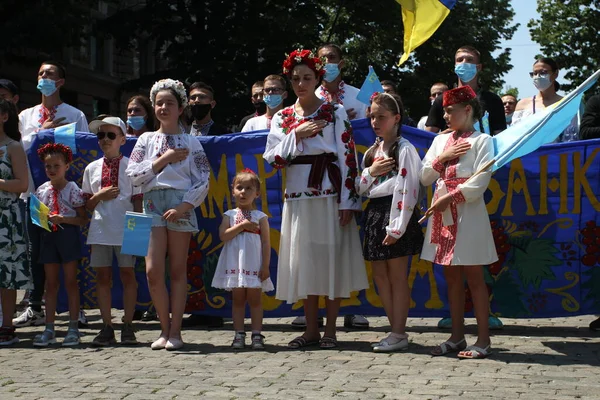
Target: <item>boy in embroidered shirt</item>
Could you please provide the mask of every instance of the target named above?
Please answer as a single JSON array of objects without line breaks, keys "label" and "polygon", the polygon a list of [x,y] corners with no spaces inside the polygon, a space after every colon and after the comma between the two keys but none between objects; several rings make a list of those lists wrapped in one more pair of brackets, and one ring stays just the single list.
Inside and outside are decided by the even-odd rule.
[{"label": "boy in embroidered shirt", "polygon": [[110,116],[100,120],[92,121],[89,126],[91,132],[96,134],[101,149],[104,153],[104,157],[89,164],[84,171],[82,187],[86,202],[86,208],[93,212],[89,230],[87,244],[91,245],[90,266],[96,269],[97,296],[104,327],[91,343],[95,346],[105,346],[117,343],[111,320],[111,291],[113,254],[117,257],[123,290],[124,323],[121,333],[121,344],[137,344],[132,322],[137,296],[137,284],[134,271],[134,259],[132,255],[121,254],[121,245],[124,233],[123,222],[127,211],[142,212],[142,198],[139,187],[134,189],[132,181],[125,173],[129,159],[121,154],[120,149],[126,142],[126,126],[120,118]]}]

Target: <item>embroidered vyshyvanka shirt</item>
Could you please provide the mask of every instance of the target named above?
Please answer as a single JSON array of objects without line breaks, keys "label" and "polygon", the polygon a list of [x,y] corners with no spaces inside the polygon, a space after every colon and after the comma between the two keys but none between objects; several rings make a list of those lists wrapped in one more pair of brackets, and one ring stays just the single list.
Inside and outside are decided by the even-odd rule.
[{"label": "embroidered vyshyvanka shirt", "polygon": [[61,215],[64,217],[76,217],[77,215],[76,209],[85,205],[85,199],[81,190],[75,182],[68,182],[66,186],[60,190],[55,189],[49,181],[48,181],[38,187],[35,193],[36,197],[49,208],[49,213]]},{"label": "embroidered vyshyvanka shirt", "polygon": [[[361,210],[360,197],[355,190],[355,180],[358,175],[356,150],[351,126],[343,107],[325,102],[312,114],[305,116],[298,115],[295,111],[294,106],[287,107],[274,115],[263,158],[275,168],[287,168],[285,197],[286,201],[313,198],[339,196],[327,172],[325,173],[319,188],[309,187],[309,177],[312,166],[308,164],[291,164],[297,156],[311,156],[329,153],[337,157],[335,163],[339,168],[341,175],[341,188],[339,210]],[[303,121],[324,120],[329,122],[322,131],[314,136],[302,139],[296,144],[295,130]]]},{"label": "embroidered vyshyvanka shirt", "polygon": [[[420,185],[419,178],[421,167],[421,160],[414,146],[406,138],[399,138],[398,157],[397,167],[385,175],[372,177],[368,168],[364,168],[364,158],[362,166],[363,170],[361,175],[357,180],[357,189],[359,194],[372,198],[377,198],[393,195],[389,223],[386,227],[386,233],[395,238],[400,238],[404,233],[417,205]],[[382,149],[383,142],[375,149],[374,161],[388,157]]]},{"label": "embroidered vyshyvanka shirt", "polygon": [[[156,132],[146,132],[139,137],[130,158],[126,172],[136,186],[141,186],[142,194],[157,189],[173,189],[186,191],[182,200],[197,207],[204,201],[208,192],[210,168],[205,152],[198,138],[187,134],[168,134]],[[152,163],[168,150],[177,148],[189,148],[189,155],[185,160],[167,165],[159,172],[155,174],[152,169]]]},{"label": "embroidered vyshyvanka shirt", "polygon": [[356,113],[356,117],[353,119],[359,119],[366,118],[367,105],[359,101],[357,97],[360,90],[357,88],[340,81],[338,91],[335,93],[331,93],[322,85],[317,88],[315,92],[316,96],[325,101],[342,105],[346,110],[353,109]]},{"label": "embroidered vyshyvanka shirt", "polygon": [[[442,213],[435,213],[429,220],[421,258],[444,265],[488,265],[498,260],[488,214],[483,197],[491,178],[491,174],[489,170],[468,181],[472,175],[493,158],[494,154],[492,136],[480,132],[466,133],[460,136],[450,133],[437,135],[423,160],[423,165],[420,176],[421,183],[426,186],[436,183],[435,199],[447,193],[451,194],[454,202]],[[443,164],[439,162],[438,156],[455,143],[469,142],[472,146],[463,156]]]}]

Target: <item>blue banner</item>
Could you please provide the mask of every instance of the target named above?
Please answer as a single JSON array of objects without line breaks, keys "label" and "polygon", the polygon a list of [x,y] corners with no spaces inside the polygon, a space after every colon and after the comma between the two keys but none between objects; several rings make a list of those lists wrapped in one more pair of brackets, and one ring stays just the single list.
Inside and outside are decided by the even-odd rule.
[{"label": "blue banner", "polygon": [[[600,313],[600,200],[600,140],[547,145],[524,157],[513,161],[495,172],[485,197],[500,261],[486,268],[486,279],[490,296],[492,313],[500,317],[536,318]],[[230,184],[237,170],[249,168],[257,172],[264,184],[257,207],[268,215],[272,230],[271,236],[272,254],[271,270],[272,280],[276,283],[277,263],[285,170],[274,170],[261,159],[267,136],[265,132],[200,138],[211,164],[210,191],[204,203],[196,209],[200,230],[191,240],[188,261],[188,281],[189,293],[186,311],[213,315],[230,316],[231,294],[210,287],[222,245],[218,238],[218,227],[224,212],[233,207]],[[417,317],[449,316],[446,289],[442,268],[414,256],[409,273],[411,292],[410,316]],[[372,282],[370,264],[365,263],[372,286],[342,301],[342,312],[369,315],[383,315],[384,311]],[[80,184],[85,165],[101,156],[95,135],[77,133],[78,152],[67,177]],[[95,273],[89,266],[89,247],[84,245],[84,257],[81,263],[80,281],[83,306],[90,308],[96,306]],[[289,305],[276,299],[274,293],[264,294],[265,317],[297,315],[301,313],[301,303]],[[35,152],[38,146],[54,140],[50,130],[38,134],[28,155],[36,186],[46,181],[43,167]],[[362,155],[375,140],[367,120],[352,121],[358,150]],[[433,140],[433,134],[403,126],[403,135],[414,144],[422,157]],[[151,305],[141,257],[136,268],[139,285],[138,307],[142,309]],[[113,286],[113,307],[122,308],[120,283],[117,277]],[[122,153],[129,154],[136,139],[129,139]],[[61,291],[60,306],[66,308],[66,295]],[[467,311],[471,312],[470,294],[467,292]],[[426,201],[431,202],[432,191],[429,187]]]}]

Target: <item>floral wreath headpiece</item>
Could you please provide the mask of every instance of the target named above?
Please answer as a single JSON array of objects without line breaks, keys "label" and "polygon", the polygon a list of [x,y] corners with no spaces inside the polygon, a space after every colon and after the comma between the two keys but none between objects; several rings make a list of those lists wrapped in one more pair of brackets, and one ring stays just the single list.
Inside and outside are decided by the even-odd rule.
[{"label": "floral wreath headpiece", "polygon": [[162,90],[169,89],[173,89],[177,94],[181,100],[182,107],[187,107],[188,101],[186,91],[184,84],[180,81],[167,78],[155,82],[151,89],[150,93],[150,97],[153,108],[155,105],[155,99],[158,92]]},{"label": "floral wreath headpiece", "polygon": [[67,164],[71,163],[73,159],[73,155],[71,150],[69,147],[59,143],[48,143],[41,147],[36,151],[42,163],[48,155],[53,154],[62,154],[65,158]]},{"label": "floral wreath headpiece", "polygon": [[283,72],[286,76],[290,77],[294,67],[300,64],[304,64],[311,68],[316,73],[317,77],[322,77],[325,73],[324,67],[326,63],[325,58],[315,56],[315,54],[310,50],[297,49],[288,55],[286,53],[286,58],[283,63]]}]

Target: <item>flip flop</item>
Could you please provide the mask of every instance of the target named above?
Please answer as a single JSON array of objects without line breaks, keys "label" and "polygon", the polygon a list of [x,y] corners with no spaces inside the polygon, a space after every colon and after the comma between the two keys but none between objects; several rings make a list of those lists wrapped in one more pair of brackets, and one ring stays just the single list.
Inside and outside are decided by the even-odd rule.
[{"label": "flip flop", "polygon": [[[439,345],[429,353],[433,356],[442,356],[450,353],[462,351],[466,348],[466,341],[464,337],[461,341],[454,343],[449,340]],[[442,352],[434,352],[438,347]]]},{"label": "flip flop", "polygon": [[338,343],[335,337],[323,336],[319,342],[320,348],[323,349],[333,349],[338,347]]},{"label": "flip flop", "polygon": [[[491,345],[486,346],[488,347],[483,348],[476,346],[469,346],[463,350],[458,353],[457,357],[463,359],[483,359],[488,357],[492,353],[490,349]],[[465,354],[467,353],[472,353],[469,355]]]},{"label": "flip flop", "polygon": [[294,339],[288,343],[287,347],[290,349],[298,349],[319,344],[320,340],[308,340],[304,337],[303,336],[299,336]]}]

